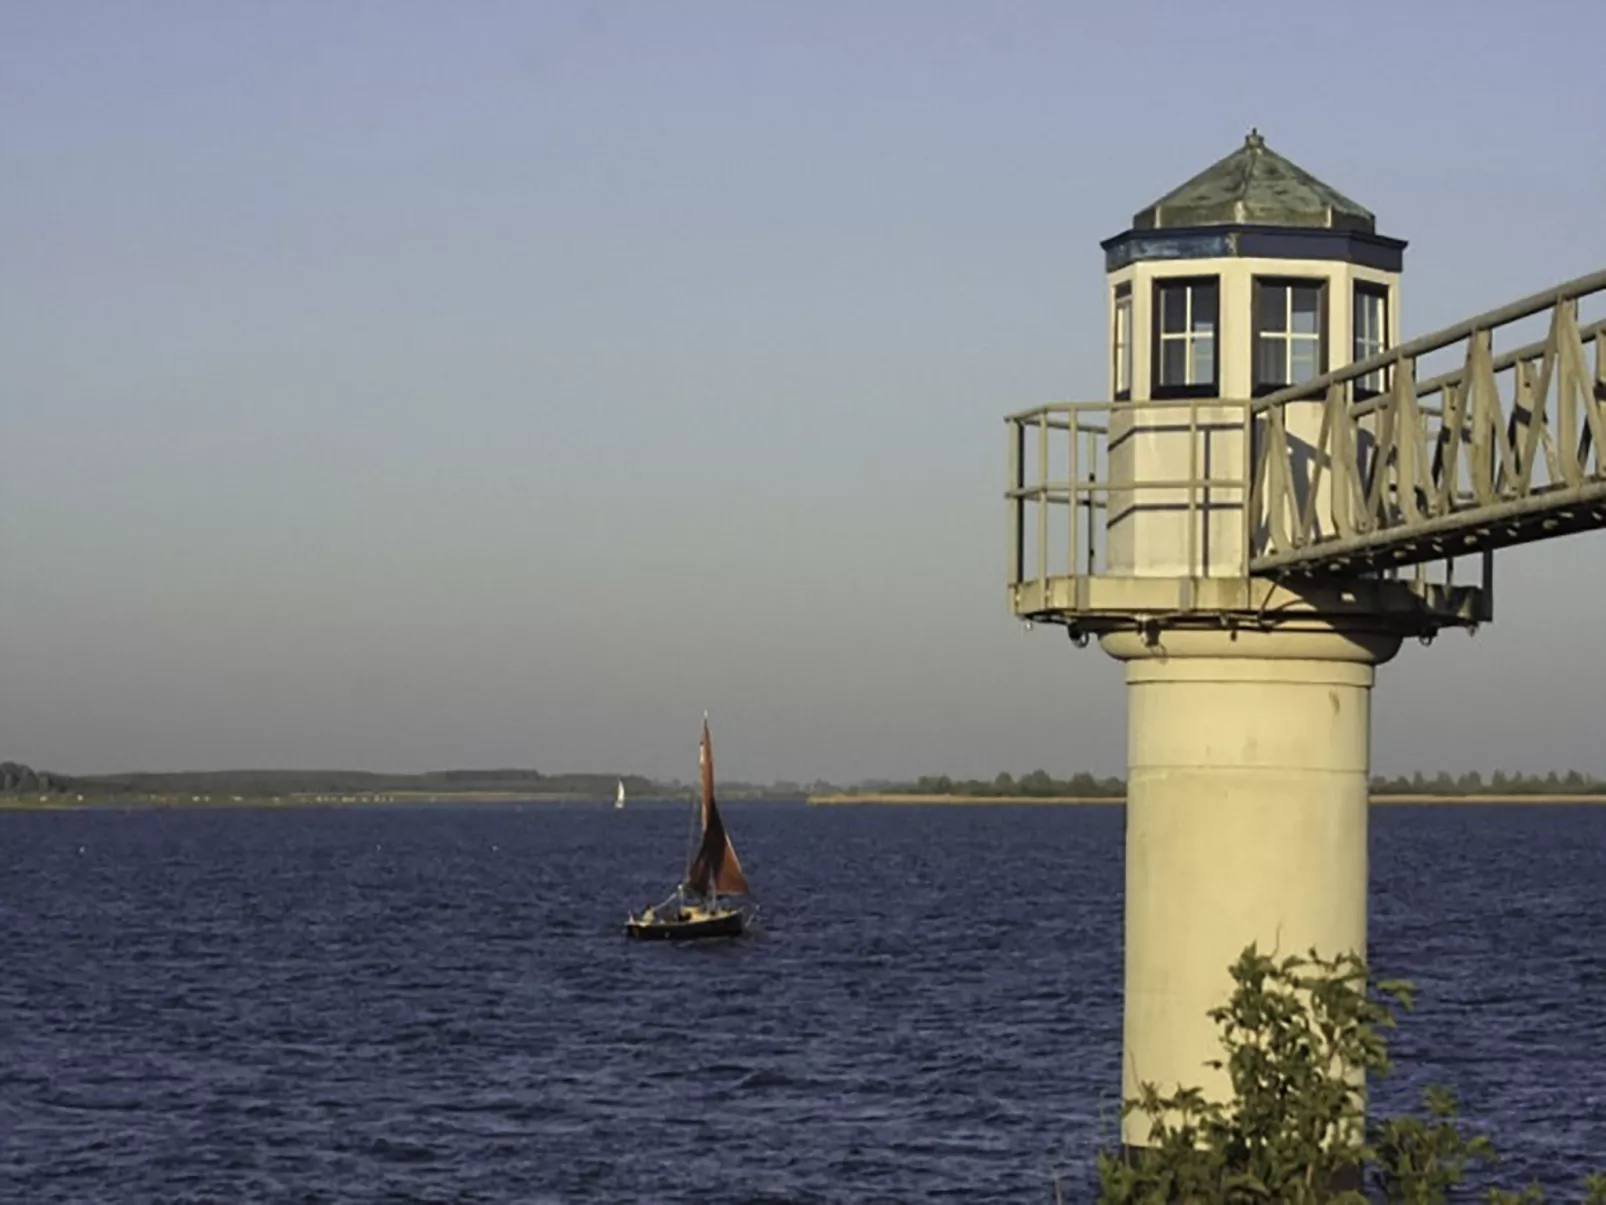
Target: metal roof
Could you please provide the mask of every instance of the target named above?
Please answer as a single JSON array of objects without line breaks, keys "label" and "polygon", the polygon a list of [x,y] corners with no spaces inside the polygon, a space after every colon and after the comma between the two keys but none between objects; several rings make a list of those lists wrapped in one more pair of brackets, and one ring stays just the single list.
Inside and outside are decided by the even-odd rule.
[{"label": "metal roof", "polygon": [[1267,147],[1258,130],[1251,130],[1242,146],[1133,215],[1132,230],[1147,230],[1225,225],[1342,229],[1375,233],[1374,214]]}]

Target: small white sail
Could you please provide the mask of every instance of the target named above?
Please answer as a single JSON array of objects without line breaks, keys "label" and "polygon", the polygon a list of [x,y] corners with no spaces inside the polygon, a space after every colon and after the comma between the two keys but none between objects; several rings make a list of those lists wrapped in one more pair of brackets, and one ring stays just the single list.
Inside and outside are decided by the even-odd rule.
[{"label": "small white sail", "polygon": [[622,779],[618,781],[615,803],[615,809],[621,809],[625,806],[626,792]]}]

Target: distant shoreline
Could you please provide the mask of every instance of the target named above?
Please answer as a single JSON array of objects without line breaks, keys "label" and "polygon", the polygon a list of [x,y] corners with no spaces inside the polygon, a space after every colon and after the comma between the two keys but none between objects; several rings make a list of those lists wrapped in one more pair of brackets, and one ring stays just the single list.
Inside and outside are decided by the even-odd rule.
[{"label": "distant shoreline", "polygon": [[[919,804],[957,806],[1014,805],[1020,804],[1074,806],[1104,805],[1125,806],[1125,796],[984,796],[921,794],[866,793],[809,796],[810,805],[835,806],[868,805],[910,805]],[[1513,794],[1478,793],[1461,795],[1439,794],[1400,794],[1372,795],[1369,802],[1374,806],[1428,805],[1606,805],[1606,794]]]},{"label": "distant shoreline", "polygon": [[806,801],[812,805],[842,806],[861,804],[886,805],[904,805],[921,804],[958,806],[971,805],[1058,805],[1063,806],[1124,804],[1124,796],[978,796],[952,794],[878,793],[810,795]]},{"label": "distant shoreline", "polygon": [[[396,806],[457,806],[481,804],[592,804],[611,807],[613,798],[591,794],[472,791],[458,792],[402,792],[373,793],[297,793],[280,796],[186,795],[100,795],[72,793],[0,797],[0,812],[143,810],[299,810]],[[975,796],[952,794],[880,793],[807,795],[806,802],[814,806],[934,806],[957,807],[1014,806],[1125,807],[1125,796]],[[1371,795],[1372,806],[1606,805],[1606,794],[1538,794],[1484,793],[1461,795],[1425,794]],[[725,801],[758,804],[795,801],[802,797],[752,797],[735,795]],[[674,796],[654,796],[634,801],[633,806],[678,802]]]},{"label": "distant shoreline", "polygon": [[68,793],[40,796],[0,797],[0,811],[52,811],[150,809],[314,809],[409,804],[444,805],[521,802],[538,803],[612,802],[611,797],[568,793],[545,794],[526,792],[390,792],[369,794],[347,793],[298,793],[281,796],[187,795],[103,795]]},{"label": "distant shoreline", "polygon": [[[424,791],[338,792],[295,792],[282,795],[235,795],[231,793],[97,794],[90,792],[67,792],[0,796],[0,813],[31,811],[152,810],[277,810],[328,809],[414,805],[446,807],[481,804],[597,804],[612,808],[616,798],[611,794],[572,792],[486,791],[446,792]],[[667,792],[629,798],[626,808],[669,804],[684,806],[690,795]],[[723,803],[801,802],[803,795],[759,796],[739,791],[719,797]]]}]

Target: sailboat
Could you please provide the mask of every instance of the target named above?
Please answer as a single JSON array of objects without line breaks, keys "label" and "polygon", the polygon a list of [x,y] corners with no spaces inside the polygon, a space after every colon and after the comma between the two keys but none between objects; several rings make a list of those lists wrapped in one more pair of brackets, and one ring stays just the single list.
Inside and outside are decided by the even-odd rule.
[{"label": "sailboat", "polygon": [[627,936],[641,940],[686,940],[737,937],[745,929],[747,914],[740,905],[727,901],[730,896],[748,897],[749,886],[716,804],[714,792],[714,771],[708,720],[706,711],[699,755],[701,770],[701,836],[683,881],[665,902],[628,917]]},{"label": "sailboat", "polygon": [[625,806],[626,795],[625,788],[621,778],[617,785],[617,791],[614,806],[615,810],[621,809]]}]

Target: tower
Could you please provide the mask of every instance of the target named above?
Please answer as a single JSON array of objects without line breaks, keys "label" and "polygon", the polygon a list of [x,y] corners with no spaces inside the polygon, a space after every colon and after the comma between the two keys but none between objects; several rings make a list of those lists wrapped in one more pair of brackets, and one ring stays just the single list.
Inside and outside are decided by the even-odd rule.
[{"label": "tower", "polygon": [[[1022,619],[1065,625],[1079,646],[1091,637],[1127,667],[1128,777],[1125,848],[1123,1096],[1135,1096],[1142,1081],[1226,1091],[1225,1076],[1204,1066],[1220,1049],[1208,1011],[1227,998],[1230,965],[1249,942],[1285,953],[1366,954],[1371,691],[1376,667],[1394,657],[1405,637],[1484,618],[1486,591],[1397,573],[1251,575],[1250,563],[1269,538],[1269,514],[1252,503],[1257,473],[1279,472],[1280,459],[1258,451],[1283,440],[1296,458],[1332,458],[1327,404],[1294,393],[1396,345],[1404,241],[1377,234],[1372,213],[1276,153],[1253,131],[1239,148],[1134,215],[1130,228],[1105,241],[1109,400],[1043,407],[1011,417],[1012,609]],[[1335,385],[1350,408],[1389,391],[1391,368],[1384,365]],[[1313,513],[1331,510],[1336,470],[1302,477],[1312,495],[1296,501]],[[1144,1144],[1147,1121],[1127,1118],[1124,1141]],[[1355,440],[1373,439],[1374,418],[1354,419]]]}]

